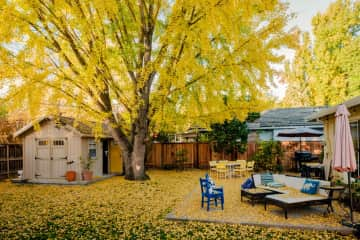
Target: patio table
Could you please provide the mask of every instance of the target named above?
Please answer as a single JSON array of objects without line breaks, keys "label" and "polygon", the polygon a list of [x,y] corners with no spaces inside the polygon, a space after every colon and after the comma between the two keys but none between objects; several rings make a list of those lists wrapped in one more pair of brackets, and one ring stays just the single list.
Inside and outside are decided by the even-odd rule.
[{"label": "patio table", "polygon": [[228,163],[230,162],[226,163],[226,167],[228,168],[228,172],[231,179],[232,178],[234,174],[233,175],[234,171],[235,166],[239,166],[240,164],[235,162],[233,163]]}]

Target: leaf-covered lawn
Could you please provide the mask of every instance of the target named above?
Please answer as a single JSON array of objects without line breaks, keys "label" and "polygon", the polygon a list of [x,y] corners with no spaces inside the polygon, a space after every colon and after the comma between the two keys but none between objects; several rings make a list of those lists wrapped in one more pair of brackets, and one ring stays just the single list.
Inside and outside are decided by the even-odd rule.
[{"label": "leaf-covered lawn", "polygon": [[39,185],[15,185],[8,182],[0,182],[0,239],[27,238],[46,239],[50,238],[87,239],[212,239],[325,239],[353,238],[351,236],[343,236],[327,232],[312,232],[281,229],[276,229],[236,225],[189,222],[176,222],[164,220],[164,216],[183,200],[186,195],[198,185],[198,178],[205,173],[201,171],[186,171],[182,172],[168,171],[154,171],[148,171],[152,180],[144,182],[133,182],[124,180],[123,177],[116,177],[87,186],[61,186]]}]

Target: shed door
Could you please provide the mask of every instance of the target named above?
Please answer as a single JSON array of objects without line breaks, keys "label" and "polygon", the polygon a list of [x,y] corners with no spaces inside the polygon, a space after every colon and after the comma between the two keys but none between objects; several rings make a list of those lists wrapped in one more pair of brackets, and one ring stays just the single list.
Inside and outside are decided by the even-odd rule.
[{"label": "shed door", "polygon": [[58,178],[65,177],[65,175],[67,168],[67,142],[65,138],[58,138],[52,140],[51,149],[51,177],[54,178]]},{"label": "shed door", "polygon": [[45,138],[40,138],[42,139],[36,139],[36,144],[35,169],[36,169],[35,173],[35,177],[40,178],[49,178],[50,176],[50,143],[49,139]]},{"label": "shed door", "polygon": [[40,139],[36,139],[36,155],[35,159],[36,163],[36,168],[35,177],[40,178],[60,178],[64,177],[67,169],[67,139],[65,138],[48,139],[42,138]]}]

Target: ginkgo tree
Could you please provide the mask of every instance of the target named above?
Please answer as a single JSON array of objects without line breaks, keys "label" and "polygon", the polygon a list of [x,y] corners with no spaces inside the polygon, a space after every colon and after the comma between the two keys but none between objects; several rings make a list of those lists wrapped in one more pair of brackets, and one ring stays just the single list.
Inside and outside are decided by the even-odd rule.
[{"label": "ginkgo tree", "polygon": [[0,4],[0,88],[7,88],[5,100],[10,110],[26,106],[32,116],[49,113],[53,105],[70,107],[73,115],[83,121],[87,119],[110,125],[112,137],[119,142],[125,167],[125,178],[141,180],[146,178],[144,163],[149,126],[159,126],[161,121],[174,125],[175,121],[183,122],[189,119],[203,118],[207,120],[234,117],[245,118],[249,103],[244,96],[251,95],[254,111],[264,105],[260,101],[267,98],[268,82],[274,73],[270,63],[279,63],[283,59],[273,51],[292,42],[292,35],[283,30],[289,17],[286,13],[287,6],[283,2],[275,0],[201,0],[194,1],[176,0],[22,0],[2,0]]}]

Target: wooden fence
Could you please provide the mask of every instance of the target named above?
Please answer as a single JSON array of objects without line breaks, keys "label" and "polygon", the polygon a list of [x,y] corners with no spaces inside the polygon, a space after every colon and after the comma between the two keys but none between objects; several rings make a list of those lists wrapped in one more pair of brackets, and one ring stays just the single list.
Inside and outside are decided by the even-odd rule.
[{"label": "wooden fence", "polygon": [[186,160],[184,166],[190,168],[207,168],[209,165],[209,161],[214,160],[222,160],[220,159],[231,160],[234,156],[237,159],[243,159],[248,160],[256,151],[256,143],[248,143],[248,147],[246,152],[242,154],[238,153],[233,156],[231,154],[220,154],[213,151],[209,143],[168,143],[164,144],[158,143],[154,143],[146,161],[146,167],[165,168],[170,168],[176,166],[176,153],[180,150],[185,149],[186,153]]},{"label": "wooden fence", "polygon": [[[235,156],[217,153],[213,151],[210,144],[206,143],[168,143],[164,144],[158,143],[154,143],[145,163],[147,167],[160,168],[173,168],[176,164],[176,152],[183,149],[186,149],[186,158],[185,167],[192,168],[208,168],[210,160],[229,160],[240,159],[249,160],[256,153],[257,147],[257,143],[248,143],[247,150],[244,154],[237,153]],[[293,169],[295,165],[294,156],[294,152],[299,150],[299,142],[291,142],[282,142],[281,144],[283,152],[283,155],[281,159],[281,163],[285,170]],[[322,149],[322,142],[302,142],[302,150],[310,151],[315,155],[320,156]],[[320,162],[323,159],[319,159]]]},{"label": "wooden fence", "polygon": [[20,144],[3,144],[5,145],[0,145],[0,176],[5,176],[5,175],[9,176],[10,174],[17,173],[18,170],[22,170],[23,166],[22,151],[22,145]]}]

